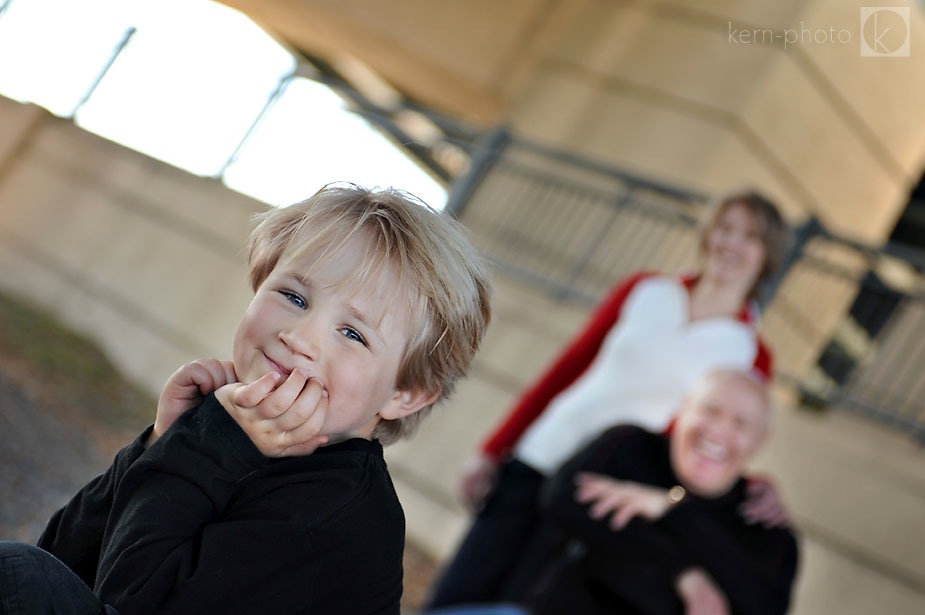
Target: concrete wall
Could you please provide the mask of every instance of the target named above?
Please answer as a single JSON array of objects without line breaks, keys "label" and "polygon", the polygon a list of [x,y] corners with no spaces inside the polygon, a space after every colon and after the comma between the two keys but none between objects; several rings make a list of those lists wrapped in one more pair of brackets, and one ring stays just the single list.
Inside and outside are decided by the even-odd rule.
[{"label": "concrete wall", "polygon": [[[648,1],[618,2],[600,0],[586,2],[554,46],[550,44],[523,93],[514,99],[507,114],[518,132],[629,168],[716,193],[744,184],[755,185],[779,200],[796,220],[812,212],[836,232],[870,241],[880,241],[893,224],[910,186],[920,179],[925,151],[925,120],[919,111],[925,102],[925,57],[914,52],[907,58],[861,57],[860,9],[864,1]],[[910,8],[912,49],[925,47],[925,18],[914,2],[896,2]],[[784,37],[803,39],[785,46]]]},{"label": "concrete wall", "polygon": [[155,392],[178,365],[198,356],[228,356],[236,319],[251,298],[240,256],[244,240],[250,228],[250,216],[266,206],[232,191],[217,181],[199,178],[90,134],[38,108],[0,99],[0,250],[0,286],[45,307],[70,326],[95,338],[130,378]]}]

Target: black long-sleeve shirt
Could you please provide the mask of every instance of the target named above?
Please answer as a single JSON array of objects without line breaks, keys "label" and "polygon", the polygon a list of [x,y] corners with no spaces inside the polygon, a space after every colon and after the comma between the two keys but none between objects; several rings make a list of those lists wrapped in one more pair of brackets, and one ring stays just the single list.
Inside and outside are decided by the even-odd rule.
[{"label": "black long-sleeve shirt", "polygon": [[92,481],[52,518],[37,545],[57,556],[90,585],[102,600],[124,615],[135,613],[398,613],[402,587],[402,558],[404,546],[404,518],[378,442],[356,439],[322,447],[308,457],[269,459],[261,454],[213,396],[185,414],[147,451],[142,446],[151,428],[118,454],[108,471]]},{"label": "black long-sleeve shirt", "polygon": [[798,546],[793,532],[787,528],[771,529],[745,523],[738,509],[745,499],[745,480],[741,480],[727,493],[712,500],[689,495],[654,523],[636,517],[620,531],[611,530],[607,519],[597,521],[588,517],[588,505],[575,502],[575,476],[580,472],[594,472],[620,479],[668,489],[680,483],[670,465],[668,438],[631,426],[619,426],[608,431],[564,465],[549,486],[547,493],[551,517],[583,555],[571,563],[570,579],[538,598],[548,606],[562,598],[573,605],[569,612],[580,613],[569,593],[580,590],[588,599],[588,612],[611,612],[683,613],[683,607],[674,585],[680,572],[693,567],[704,568],[725,594],[733,613],[778,614],[787,612],[798,560]]}]

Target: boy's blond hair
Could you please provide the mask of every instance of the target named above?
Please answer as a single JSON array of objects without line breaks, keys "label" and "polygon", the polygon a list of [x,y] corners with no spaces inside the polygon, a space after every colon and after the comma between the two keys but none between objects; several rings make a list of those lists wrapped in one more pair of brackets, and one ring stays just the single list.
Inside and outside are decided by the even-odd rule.
[{"label": "boy's blond hair", "polygon": [[[435,210],[409,194],[393,189],[373,191],[351,184],[328,185],[306,201],[286,207],[268,210],[258,216],[259,223],[248,241],[248,258],[250,282],[255,292],[281,260],[307,253],[318,255],[316,266],[326,258],[336,256],[338,249],[358,233],[365,233],[368,243],[364,269],[345,284],[358,289],[369,281],[382,280],[382,274],[388,271],[396,274],[399,283],[387,300],[408,302],[412,321],[409,329],[411,335],[400,365],[395,385],[400,390],[418,390],[441,393],[437,400],[450,396],[458,379],[466,375],[490,320],[490,285],[486,264],[467,239],[463,226],[448,215]],[[381,422],[373,433],[384,445],[409,436],[430,410],[432,405],[401,419]]]}]

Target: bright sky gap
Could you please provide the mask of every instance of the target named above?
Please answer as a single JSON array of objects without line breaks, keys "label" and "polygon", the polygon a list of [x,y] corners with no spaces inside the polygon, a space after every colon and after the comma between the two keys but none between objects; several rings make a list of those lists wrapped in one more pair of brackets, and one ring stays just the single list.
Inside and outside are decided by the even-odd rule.
[{"label": "bright sky gap", "polygon": [[200,176],[220,177],[229,188],[277,206],[302,200],[327,183],[346,180],[369,187],[394,187],[407,190],[438,209],[446,204],[445,188],[365,120],[349,111],[343,99],[326,86],[301,76],[294,56],[241,13],[209,0],[0,0],[0,96],[39,105],[91,132]]}]

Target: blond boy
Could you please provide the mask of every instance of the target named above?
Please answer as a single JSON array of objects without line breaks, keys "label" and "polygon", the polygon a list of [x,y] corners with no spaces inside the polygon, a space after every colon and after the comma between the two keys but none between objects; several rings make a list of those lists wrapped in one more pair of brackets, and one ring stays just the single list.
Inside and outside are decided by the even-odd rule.
[{"label": "blond boy", "polygon": [[118,455],[110,469],[87,486],[53,518],[38,545],[61,559],[110,611],[174,613],[398,613],[401,593],[404,519],[383,458],[382,446],[410,434],[433,405],[451,392],[456,381],[466,374],[490,318],[487,272],[457,223],[395,191],[372,192],[351,185],[325,188],[304,203],[266,212],[249,242],[250,278],[255,294],[234,335],[233,362],[205,359],[185,365],[169,379],[160,397],[155,424]]}]

